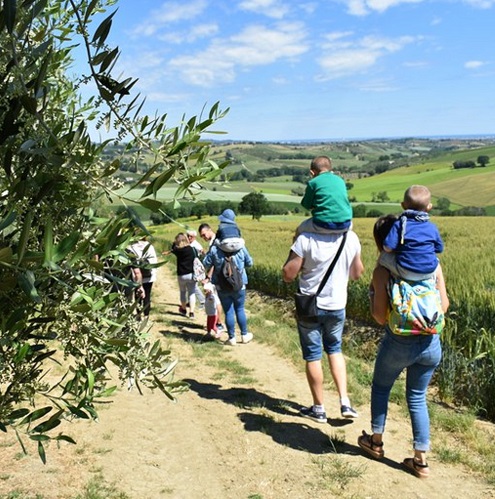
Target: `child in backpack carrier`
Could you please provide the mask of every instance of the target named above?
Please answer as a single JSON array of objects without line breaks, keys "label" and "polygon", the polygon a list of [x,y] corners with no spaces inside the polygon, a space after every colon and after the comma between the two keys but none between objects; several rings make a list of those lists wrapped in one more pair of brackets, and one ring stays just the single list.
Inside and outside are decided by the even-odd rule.
[{"label": "child in backpack carrier", "polygon": [[207,316],[207,322],[206,326],[207,332],[207,336],[213,338],[217,339],[221,337],[221,333],[219,330],[219,322],[218,307],[220,303],[218,296],[215,289],[214,285],[208,282],[209,283],[204,284],[205,300],[205,312]]},{"label": "child in backpack carrier", "polygon": [[432,208],[430,191],[427,187],[420,185],[412,185],[405,191],[402,206],[405,210],[392,226],[383,243],[383,251],[378,262],[400,278],[410,281],[420,281],[434,277],[439,261],[437,255],[443,251],[444,245],[438,229],[429,219],[429,212]]},{"label": "child in backpack carrier", "polygon": [[235,253],[243,247],[245,246],[245,242],[241,235],[240,229],[235,221],[236,216],[233,210],[226,208],[218,218],[220,222],[215,239],[215,243],[220,249],[226,253]]}]

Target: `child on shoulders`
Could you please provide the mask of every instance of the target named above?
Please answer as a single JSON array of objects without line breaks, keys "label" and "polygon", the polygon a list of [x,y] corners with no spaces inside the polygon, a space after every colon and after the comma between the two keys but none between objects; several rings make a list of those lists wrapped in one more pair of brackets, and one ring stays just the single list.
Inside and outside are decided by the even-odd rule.
[{"label": "child on shoulders", "polygon": [[320,156],[313,159],[310,166],[310,172],[311,178],[308,183],[301,204],[304,208],[311,210],[312,218],[303,221],[296,230],[296,237],[303,232],[330,233],[342,233],[348,231],[352,226],[352,208],[349,201],[345,181],[339,176],[333,173],[331,159],[326,156]]},{"label": "child on shoulders", "polygon": [[216,235],[214,244],[215,244],[223,251],[227,253],[233,253],[245,246],[245,242],[241,235],[240,229],[235,221],[236,215],[232,209],[225,209],[218,218],[220,222]]},{"label": "child on shoulders", "polygon": [[444,245],[437,226],[429,221],[429,212],[432,208],[430,191],[427,187],[420,185],[413,185],[405,191],[402,207],[405,210],[394,224],[384,241],[384,252],[380,255],[379,263],[397,276],[406,280],[419,281],[432,278],[439,263],[437,255],[443,252]]}]

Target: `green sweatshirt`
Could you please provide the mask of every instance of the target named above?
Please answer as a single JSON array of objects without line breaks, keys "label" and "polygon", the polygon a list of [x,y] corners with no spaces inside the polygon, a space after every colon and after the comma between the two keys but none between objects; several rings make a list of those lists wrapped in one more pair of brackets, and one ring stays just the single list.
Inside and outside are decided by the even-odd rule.
[{"label": "green sweatshirt", "polygon": [[312,212],[313,219],[318,222],[331,223],[338,223],[352,220],[352,208],[348,198],[346,186],[344,180],[340,177],[328,171],[319,174],[308,182],[304,196],[301,202],[302,206]]}]

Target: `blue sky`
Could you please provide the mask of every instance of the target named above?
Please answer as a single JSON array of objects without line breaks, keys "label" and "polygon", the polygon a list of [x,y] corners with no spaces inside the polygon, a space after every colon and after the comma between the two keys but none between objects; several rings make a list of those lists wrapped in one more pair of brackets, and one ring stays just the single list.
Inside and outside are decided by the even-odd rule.
[{"label": "blue sky", "polygon": [[206,103],[207,109],[217,101],[231,112],[216,127],[227,132],[227,139],[271,141],[314,139],[343,139],[438,135],[493,134],[495,110],[493,83],[495,79],[495,0],[290,0],[119,0],[109,42],[123,50],[118,69],[126,76],[139,77],[137,88],[147,99],[147,112],[169,113],[170,125],[177,125],[182,115],[197,115]]}]

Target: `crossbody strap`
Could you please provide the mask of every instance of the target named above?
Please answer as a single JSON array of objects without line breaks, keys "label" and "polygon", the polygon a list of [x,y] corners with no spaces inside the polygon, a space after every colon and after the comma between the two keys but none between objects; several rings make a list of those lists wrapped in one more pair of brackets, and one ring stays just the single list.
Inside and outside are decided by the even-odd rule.
[{"label": "crossbody strap", "polygon": [[315,294],[315,296],[319,295],[325,285],[333,270],[337,262],[337,261],[341,254],[346,240],[347,235],[347,231],[343,233],[342,240],[337,252],[328,269]]}]

